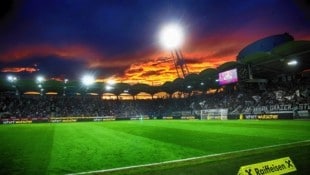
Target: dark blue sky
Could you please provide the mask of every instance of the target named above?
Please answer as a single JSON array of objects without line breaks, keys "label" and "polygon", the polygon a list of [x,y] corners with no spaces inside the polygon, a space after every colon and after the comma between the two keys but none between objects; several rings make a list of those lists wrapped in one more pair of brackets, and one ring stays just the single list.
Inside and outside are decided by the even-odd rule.
[{"label": "dark blue sky", "polygon": [[182,49],[189,62],[200,64],[204,63],[204,67],[189,65],[194,73],[209,67],[216,67],[224,61],[234,60],[239,51],[248,44],[258,39],[272,35],[287,32],[293,35],[296,40],[310,40],[310,23],[309,8],[310,4],[305,1],[281,0],[199,0],[77,0],[39,0],[9,1],[5,0],[1,3],[9,2],[2,6],[0,20],[0,69],[7,74],[11,68],[30,67],[37,64],[41,72],[50,77],[62,76],[76,78],[83,72],[92,71],[100,77],[105,78],[113,75],[121,79],[132,78],[139,78],[128,74],[136,69],[142,70],[138,66],[143,67],[141,74],[147,74],[147,71],[157,72],[150,67],[144,68],[161,57],[166,57],[167,53],[158,45],[158,33],[162,25],[173,22],[182,25],[186,33],[186,43]]}]

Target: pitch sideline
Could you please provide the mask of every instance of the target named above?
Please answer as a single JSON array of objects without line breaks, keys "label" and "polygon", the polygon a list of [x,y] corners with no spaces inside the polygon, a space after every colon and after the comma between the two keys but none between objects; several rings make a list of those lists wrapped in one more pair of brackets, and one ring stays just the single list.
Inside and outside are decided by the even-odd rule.
[{"label": "pitch sideline", "polygon": [[237,153],[239,153],[251,151],[260,150],[268,148],[275,148],[281,146],[287,146],[296,144],[301,143],[305,143],[309,142],[310,144],[310,140],[302,140],[304,141],[299,141],[295,142],[280,144],[273,145],[260,147],[247,149],[234,151],[227,152],[214,154],[207,155],[194,157],[182,159],[173,160],[160,162],[154,163],[145,164],[129,166],[116,168],[99,170],[89,171],[82,172],[76,173],[71,173],[66,175],[81,175],[86,174],[101,173],[117,171],[121,170],[125,170],[135,168],[148,167],[152,166],[163,165],[173,163],[191,161],[189,160],[194,160],[206,158],[220,156],[232,154]]}]

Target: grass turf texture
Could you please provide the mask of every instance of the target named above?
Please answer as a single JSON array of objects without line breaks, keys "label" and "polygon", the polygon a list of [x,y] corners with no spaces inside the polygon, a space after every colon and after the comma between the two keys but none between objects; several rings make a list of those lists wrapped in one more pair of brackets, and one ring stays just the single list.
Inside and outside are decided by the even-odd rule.
[{"label": "grass turf texture", "polygon": [[[6,125],[0,125],[0,174],[64,174],[136,165],[180,159],[205,155],[228,152],[299,141],[310,139],[310,121],[183,121],[179,120],[169,121],[153,121],[122,121],[97,123],[93,122],[83,123],[34,124]],[[310,154],[309,145],[297,145],[289,148],[285,147],[270,149],[263,151],[253,152],[253,156],[245,154],[217,158],[217,161],[210,159],[210,163],[202,165],[201,162],[195,162],[188,167],[181,165],[165,167],[159,167],[160,171],[152,170],[153,174],[178,174],[182,173],[196,174],[190,167],[195,167],[197,174],[207,170],[207,167],[214,169],[214,175],[223,169],[222,165],[229,166],[232,172],[227,174],[236,174],[240,165],[245,165],[287,156],[294,156],[294,162],[300,160],[301,167],[305,169],[304,163],[309,164]],[[127,170],[128,174],[144,174],[145,168],[131,172]],[[308,170],[298,170],[302,172]]]}]

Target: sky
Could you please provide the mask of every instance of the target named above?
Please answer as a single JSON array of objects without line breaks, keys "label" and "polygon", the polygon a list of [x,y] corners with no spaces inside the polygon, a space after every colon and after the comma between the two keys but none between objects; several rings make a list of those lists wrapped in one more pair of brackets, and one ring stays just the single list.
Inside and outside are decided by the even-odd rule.
[{"label": "sky", "polygon": [[172,59],[170,51],[162,47],[159,42],[159,33],[162,27],[168,24],[176,24],[182,27],[185,34],[185,43],[179,48],[182,52],[190,73],[197,73],[208,68],[215,68],[228,61],[235,61],[240,50],[255,41],[269,36],[288,32],[297,40],[310,40],[310,2],[305,0],[185,0],[49,0],[1,0],[0,9],[0,70],[2,75],[12,74],[22,76],[34,77],[41,74],[48,79],[63,79],[68,78],[77,80],[84,74],[92,74],[97,77],[97,81],[106,81],[111,78],[119,82],[156,84],[162,84],[167,81],[172,81],[178,77]]}]

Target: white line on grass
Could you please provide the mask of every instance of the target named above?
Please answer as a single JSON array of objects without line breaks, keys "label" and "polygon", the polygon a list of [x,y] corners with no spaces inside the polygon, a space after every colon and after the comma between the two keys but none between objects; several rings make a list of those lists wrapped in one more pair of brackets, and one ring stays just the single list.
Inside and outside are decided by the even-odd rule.
[{"label": "white line on grass", "polygon": [[100,170],[90,171],[76,173],[68,174],[69,175],[78,175],[87,174],[100,173],[117,171],[122,170],[130,169],[135,168],[148,167],[152,166],[163,165],[172,163],[183,162],[187,161],[200,159],[213,157],[226,155],[235,153],[239,153],[258,150],[269,148],[273,148],[281,146],[286,146],[301,143],[305,143],[310,142],[310,140],[303,140],[305,141],[300,141],[288,143],[280,144],[273,145],[260,147],[254,148],[228,152],[213,154],[201,156],[194,157],[182,159],[167,161],[155,163],[145,164],[129,166],[116,168]]}]

